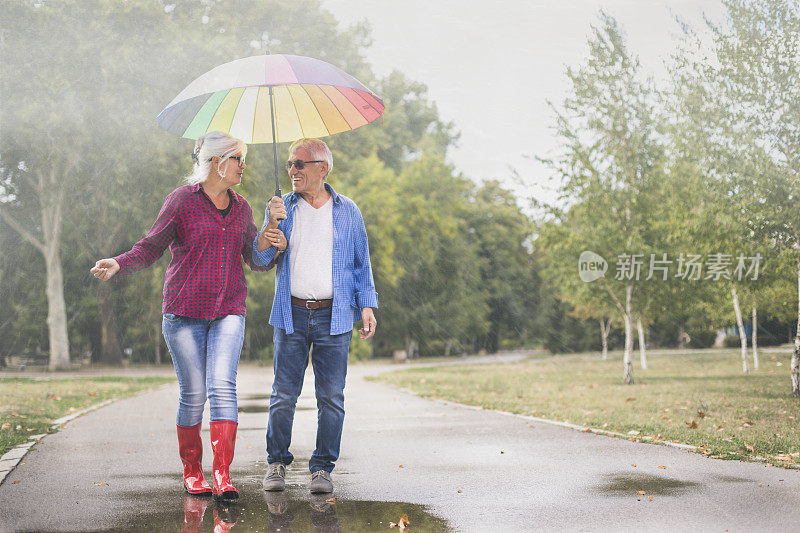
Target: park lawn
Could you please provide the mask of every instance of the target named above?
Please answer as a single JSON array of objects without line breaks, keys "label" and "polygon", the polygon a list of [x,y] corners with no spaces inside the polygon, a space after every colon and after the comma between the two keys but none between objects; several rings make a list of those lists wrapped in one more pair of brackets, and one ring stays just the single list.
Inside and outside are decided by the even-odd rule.
[{"label": "park lawn", "polygon": [[0,378],[0,456],[16,445],[28,441],[30,436],[55,431],[50,428],[54,420],[113,398],[124,398],[141,391],[154,388],[162,384],[174,381],[176,378],[156,377],[128,378],[124,377],[97,377],[92,378],[41,379],[25,378]]},{"label": "park lawn", "polygon": [[740,353],[736,350],[702,350],[649,355],[648,370],[640,369],[637,358],[634,362],[634,385],[622,383],[623,370],[621,353],[613,352],[605,362],[596,356],[566,356],[501,364],[426,367],[397,371],[380,375],[377,379],[412,391],[420,396],[571,423],[595,429],[623,433],[627,438],[646,441],[672,441],[698,446],[701,453],[717,458],[761,460],[783,467],[800,467],[800,399],[791,396],[788,355],[761,352],[761,369],[746,376],[742,372]]}]

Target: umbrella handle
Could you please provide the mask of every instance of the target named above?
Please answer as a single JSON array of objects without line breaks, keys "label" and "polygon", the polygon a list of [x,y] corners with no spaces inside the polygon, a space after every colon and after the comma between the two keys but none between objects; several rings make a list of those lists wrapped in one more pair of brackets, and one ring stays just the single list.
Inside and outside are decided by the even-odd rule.
[{"label": "umbrella handle", "polygon": [[[279,198],[283,197],[282,196],[282,192],[280,188],[276,188],[274,195],[275,196]],[[280,220],[282,220],[281,218]]]}]

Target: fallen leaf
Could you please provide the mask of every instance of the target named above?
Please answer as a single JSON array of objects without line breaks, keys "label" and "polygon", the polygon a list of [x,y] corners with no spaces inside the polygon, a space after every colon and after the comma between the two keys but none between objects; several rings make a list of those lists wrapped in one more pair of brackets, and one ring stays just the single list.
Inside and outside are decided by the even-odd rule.
[{"label": "fallen leaf", "polygon": [[760,483],[759,482],[758,487],[763,487],[763,485],[764,484]]},{"label": "fallen leaf", "polygon": [[95,482],[94,485],[97,486],[105,486],[108,484],[105,482]]},{"label": "fallen leaf", "polygon": [[659,465],[658,468],[661,469],[667,469],[667,467],[663,465]]},{"label": "fallen leaf", "polygon": [[89,391],[87,394],[92,397],[96,397],[97,396],[97,392],[93,391]]},{"label": "fallen leaf", "polygon": [[690,429],[697,429],[698,427],[698,425],[696,421],[692,420],[690,422],[686,422],[685,425]]},{"label": "fallen leaf", "polygon": [[645,495],[646,493],[646,491],[642,490],[638,490],[640,491],[637,491],[639,495]]},{"label": "fallen leaf", "polygon": [[705,418],[706,415],[704,411],[698,410],[697,412],[699,417],[701,418]]},{"label": "fallen leaf", "polygon": [[15,480],[14,479],[13,484],[18,484],[22,481],[20,480]]},{"label": "fallen leaf", "polygon": [[457,492],[460,493],[464,492],[463,491],[459,489]]},{"label": "fallen leaf", "polygon": [[649,495],[649,500],[652,501],[653,499],[653,495]]},{"label": "fallen leaf", "polygon": [[637,467],[637,465],[635,464],[631,464],[632,467]]},{"label": "fallen leaf", "polygon": [[10,428],[11,426],[11,424],[7,422],[0,427],[0,429],[5,430]]},{"label": "fallen leaf", "polygon": [[334,497],[327,499],[326,502],[332,504],[338,503],[338,498]]},{"label": "fallen leaf", "polygon": [[749,444],[745,444],[745,446],[746,450],[750,452],[754,452],[755,451],[753,446]]},{"label": "fallen leaf", "polygon": [[638,400],[634,397],[629,397],[624,401],[629,402],[630,402]]}]

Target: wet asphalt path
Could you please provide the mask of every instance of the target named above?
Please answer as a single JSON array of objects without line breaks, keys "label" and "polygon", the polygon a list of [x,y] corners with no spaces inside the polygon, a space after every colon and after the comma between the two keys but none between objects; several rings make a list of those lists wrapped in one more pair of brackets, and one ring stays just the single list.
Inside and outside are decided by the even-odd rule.
[{"label": "wet asphalt path", "polygon": [[[332,505],[307,493],[307,460],[314,447],[316,417],[312,374],[308,374],[295,421],[292,450],[297,460],[289,468],[285,496],[264,494],[259,483],[265,466],[264,440],[271,369],[243,367],[239,375],[240,427],[232,478],[243,495],[240,505],[224,506],[182,495],[174,422],[177,388],[175,384],[112,404],[68,423],[62,430],[41,440],[0,486],[0,531],[211,531],[214,525],[221,531],[390,531],[388,523],[407,513],[415,531],[473,531],[490,532],[549,530],[583,531],[796,531],[800,522],[800,473],[752,463],[715,460],[674,448],[625,441],[505,415],[429,401],[363,378],[397,366],[353,365],[349,370],[342,454],[333,476],[337,501]],[[204,463],[209,472],[212,457],[207,445]]]}]

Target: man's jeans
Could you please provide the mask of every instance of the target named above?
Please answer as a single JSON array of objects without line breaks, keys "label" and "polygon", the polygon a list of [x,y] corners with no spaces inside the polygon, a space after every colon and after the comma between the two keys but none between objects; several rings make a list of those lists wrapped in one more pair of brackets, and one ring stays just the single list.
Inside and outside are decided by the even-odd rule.
[{"label": "man's jeans", "polygon": [[293,460],[293,456],[289,451],[296,402],[301,392],[305,371],[308,365],[309,349],[313,344],[312,365],[314,370],[318,417],[316,448],[309,462],[309,468],[312,473],[318,470],[332,471],[339,454],[344,416],[344,391],[351,332],[330,336],[331,308],[311,310],[292,304],[294,334],[286,335],[285,330],[276,327],[274,331],[274,379],[270,401],[267,434],[268,463],[280,462],[288,466]]},{"label": "man's jeans", "polygon": [[191,318],[165,313],[162,322],[162,329],[165,340],[171,354],[179,384],[180,392],[177,425],[190,427],[201,423],[206,397],[209,401],[211,421],[221,420],[238,421],[236,385],[238,364],[244,337],[245,319],[244,315],[229,315],[213,320]]}]

